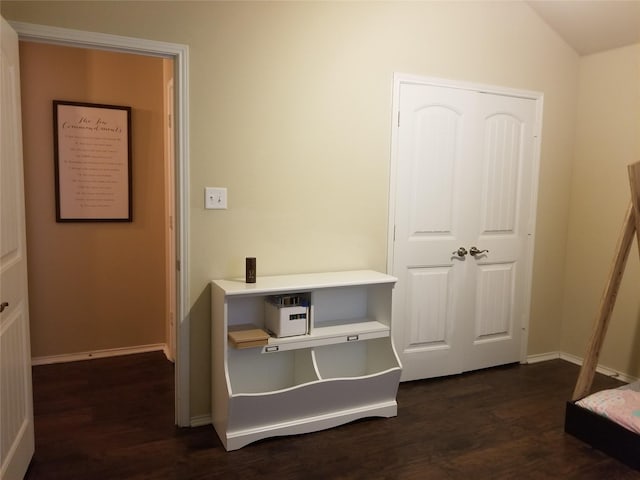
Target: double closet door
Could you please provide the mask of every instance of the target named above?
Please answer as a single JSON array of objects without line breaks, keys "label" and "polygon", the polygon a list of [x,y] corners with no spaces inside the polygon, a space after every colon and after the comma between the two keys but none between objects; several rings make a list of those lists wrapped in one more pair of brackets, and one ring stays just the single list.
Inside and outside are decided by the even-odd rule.
[{"label": "double closet door", "polygon": [[390,253],[391,273],[399,279],[394,292],[393,339],[403,365],[402,380],[435,377],[519,361],[523,358],[529,310],[538,156],[536,114],[540,98],[525,95],[488,93],[478,90],[401,81],[397,87],[398,122],[394,136],[394,176],[391,217],[394,226],[393,243]]}]

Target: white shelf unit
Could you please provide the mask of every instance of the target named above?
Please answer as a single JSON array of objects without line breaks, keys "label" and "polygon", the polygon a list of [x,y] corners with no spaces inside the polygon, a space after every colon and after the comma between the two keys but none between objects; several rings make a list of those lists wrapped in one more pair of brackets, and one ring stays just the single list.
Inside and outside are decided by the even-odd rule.
[{"label": "white shelf unit", "polygon": [[[397,415],[396,397],[401,371],[401,365],[391,340],[391,297],[396,278],[378,272],[365,270],[358,271],[259,277],[253,285],[240,280],[217,280],[212,282],[212,416],[214,426],[226,450],[234,450],[266,437],[305,433],[337,426],[360,418],[373,416],[390,417]],[[299,293],[309,300],[309,334],[280,338],[270,337],[266,346],[236,349],[227,339],[228,327],[247,324],[264,329],[264,303],[267,296]]]}]

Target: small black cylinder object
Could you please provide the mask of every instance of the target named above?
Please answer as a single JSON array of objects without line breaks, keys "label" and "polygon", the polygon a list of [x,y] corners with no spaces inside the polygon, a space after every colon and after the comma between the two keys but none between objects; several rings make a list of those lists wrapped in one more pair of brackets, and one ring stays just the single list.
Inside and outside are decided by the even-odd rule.
[{"label": "small black cylinder object", "polygon": [[247,257],[246,260],[246,283],[255,283],[256,281],[256,258],[254,257]]}]

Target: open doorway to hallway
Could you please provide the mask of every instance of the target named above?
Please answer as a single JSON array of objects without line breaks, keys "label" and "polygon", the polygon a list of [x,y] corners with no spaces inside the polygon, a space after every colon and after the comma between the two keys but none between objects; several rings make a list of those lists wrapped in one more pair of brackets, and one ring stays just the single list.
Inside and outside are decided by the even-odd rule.
[{"label": "open doorway to hallway", "polygon": [[[171,360],[175,355],[175,279],[175,182],[172,127],[173,92],[169,93],[173,80],[173,59],[22,41],[20,45],[27,233],[29,256],[29,281],[32,352],[35,363],[49,363],[162,349]],[[132,106],[132,179],[133,222],[129,223],[55,223],[54,194],[52,100]]]}]

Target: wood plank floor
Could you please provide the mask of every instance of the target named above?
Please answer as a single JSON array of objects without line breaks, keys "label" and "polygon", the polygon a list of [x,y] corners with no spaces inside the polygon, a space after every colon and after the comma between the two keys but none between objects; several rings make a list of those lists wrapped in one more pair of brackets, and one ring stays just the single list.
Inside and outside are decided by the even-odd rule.
[{"label": "wood plank floor", "polygon": [[[565,402],[569,397],[578,374],[577,366],[558,360],[530,365],[512,365],[441,379],[401,383],[398,394],[399,415],[391,419],[367,419],[317,433],[263,440],[233,452],[225,452],[212,427],[177,429],[173,424],[173,367],[160,352],[115,358],[33,367],[36,452],[26,479],[96,480],[103,479],[426,479],[640,479],[640,474],[562,432]],[[619,385],[618,381],[598,375],[595,383],[598,388]]]}]

